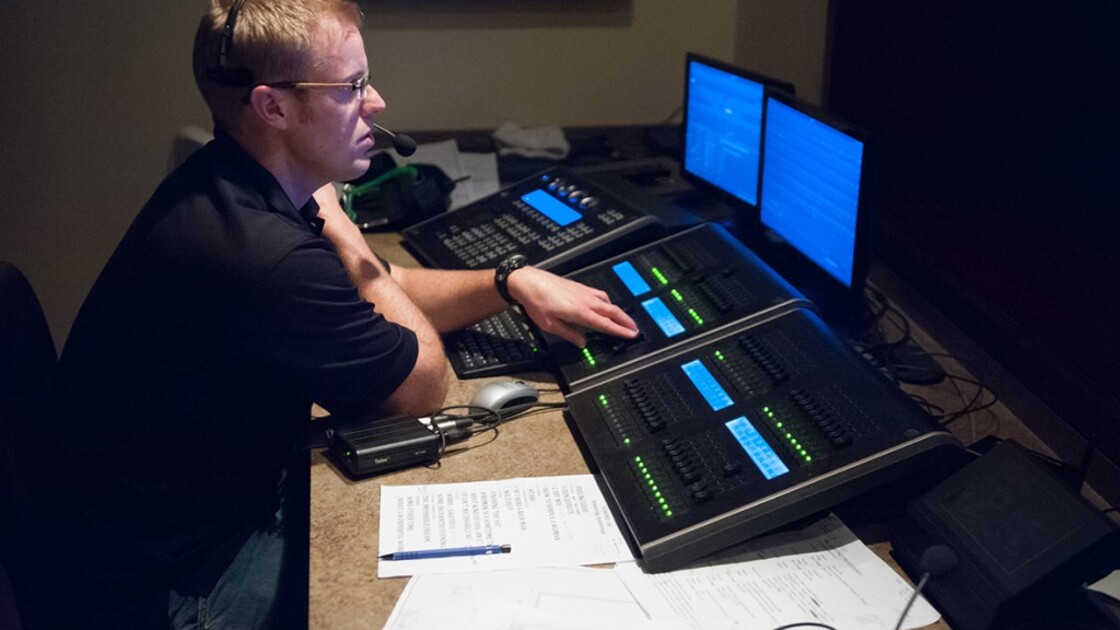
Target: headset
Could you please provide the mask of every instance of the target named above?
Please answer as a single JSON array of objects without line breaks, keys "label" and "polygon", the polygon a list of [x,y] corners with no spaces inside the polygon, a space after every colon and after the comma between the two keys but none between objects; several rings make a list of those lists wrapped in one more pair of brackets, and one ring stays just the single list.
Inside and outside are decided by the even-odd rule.
[{"label": "headset", "polygon": [[[253,72],[247,68],[230,68],[228,58],[233,45],[233,35],[238,14],[245,0],[235,0],[228,12],[225,24],[222,29],[219,41],[216,67],[211,67],[208,71],[208,76],[212,81],[227,87],[246,87],[252,85],[254,81]],[[411,156],[417,148],[416,142],[410,137],[404,134],[397,134],[373,122],[372,126],[390,137],[395,151],[402,156]]]},{"label": "headset", "polygon": [[208,75],[211,80],[228,87],[241,87],[250,85],[254,79],[252,71],[247,68],[230,68],[228,59],[233,43],[233,34],[238,14],[245,0],[235,0],[229,11],[219,39],[217,65],[209,70]]}]

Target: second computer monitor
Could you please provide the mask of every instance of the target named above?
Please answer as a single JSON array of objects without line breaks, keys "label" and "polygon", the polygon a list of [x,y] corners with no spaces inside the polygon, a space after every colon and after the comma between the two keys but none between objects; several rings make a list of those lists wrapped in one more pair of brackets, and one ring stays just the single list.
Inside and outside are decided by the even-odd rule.
[{"label": "second computer monitor", "polygon": [[765,86],[769,85],[792,91],[791,85],[689,52],[686,56],[684,119],[683,174],[692,182],[714,189],[754,208],[758,205],[759,175],[763,121]]},{"label": "second computer monitor", "polygon": [[836,121],[830,121],[806,103],[772,94],[767,96],[761,195],[760,219],[764,228],[770,230],[847,290],[860,290],[867,271],[866,240],[867,211],[865,183],[865,142],[862,133]]}]

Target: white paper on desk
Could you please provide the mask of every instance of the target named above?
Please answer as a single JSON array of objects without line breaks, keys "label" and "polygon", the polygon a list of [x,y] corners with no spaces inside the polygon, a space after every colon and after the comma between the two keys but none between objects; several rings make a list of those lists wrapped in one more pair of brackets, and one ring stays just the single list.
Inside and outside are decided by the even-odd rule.
[{"label": "white paper on desk", "polygon": [[[742,628],[772,628],[797,622],[825,623],[843,630],[850,628],[893,630],[913,588],[868,548],[833,514],[804,529],[761,537],[715,555],[686,569],[662,574],[646,574],[633,562],[620,563],[615,569],[637,599],[654,619],[676,616],[684,620],[681,627],[702,630]],[[920,596],[907,615],[904,628],[915,628],[935,623],[941,616]]]},{"label": "white paper on desk", "polygon": [[385,625],[385,630],[430,630],[444,628],[498,630],[502,628],[535,628],[539,630],[579,629],[584,630],[607,630],[623,625],[630,630],[672,629],[672,625],[655,626],[615,573],[608,569],[569,567],[490,572],[482,574],[419,575],[411,578]]},{"label": "white paper on desk", "polygon": [[448,140],[418,145],[414,155],[403,157],[393,154],[394,160],[399,164],[429,164],[437,166],[453,181],[458,182],[450,195],[449,209],[456,209],[499,190],[499,178],[496,153],[461,153],[454,138]]},{"label": "white paper on desk", "polygon": [[381,490],[379,555],[402,551],[510,544],[513,551],[506,554],[396,561],[380,560],[377,575],[382,578],[418,574],[597,564],[633,559],[592,475],[575,475],[418,486],[383,486]]}]

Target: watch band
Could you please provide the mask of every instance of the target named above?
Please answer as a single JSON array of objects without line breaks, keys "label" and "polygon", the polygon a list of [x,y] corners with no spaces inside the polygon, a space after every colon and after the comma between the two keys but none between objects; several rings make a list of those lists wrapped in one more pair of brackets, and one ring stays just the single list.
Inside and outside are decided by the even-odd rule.
[{"label": "watch band", "polygon": [[508,285],[508,280],[513,271],[520,269],[528,265],[528,260],[523,254],[513,254],[500,262],[496,269],[494,278],[495,286],[499,294],[508,304],[513,305],[518,304],[509,292]]}]

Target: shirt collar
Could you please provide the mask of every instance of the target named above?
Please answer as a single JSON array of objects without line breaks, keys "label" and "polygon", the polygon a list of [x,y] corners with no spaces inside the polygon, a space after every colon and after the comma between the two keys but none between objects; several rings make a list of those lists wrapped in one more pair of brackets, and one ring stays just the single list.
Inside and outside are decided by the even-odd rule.
[{"label": "shirt collar", "polygon": [[235,139],[222,129],[216,129],[213,145],[222,160],[227,162],[235,177],[243,178],[249,186],[263,197],[263,202],[270,210],[289,217],[307,226],[316,234],[321,234],[325,222],[318,215],[320,208],[313,197],[297,210],[274,176],[242,148]]}]

